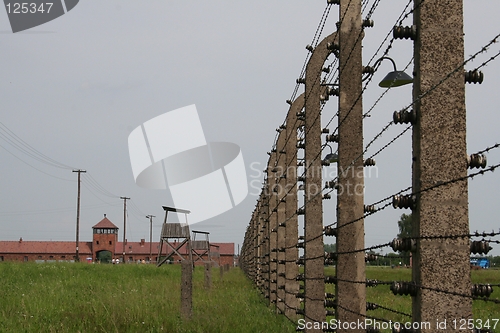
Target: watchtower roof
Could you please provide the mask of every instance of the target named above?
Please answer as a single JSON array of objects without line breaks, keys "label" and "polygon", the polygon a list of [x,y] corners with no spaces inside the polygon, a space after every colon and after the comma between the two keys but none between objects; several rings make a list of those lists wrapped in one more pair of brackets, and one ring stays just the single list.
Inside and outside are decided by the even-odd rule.
[{"label": "watchtower roof", "polygon": [[115,225],[108,219],[107,218],[105,214],[104,217],[99,223],[98,223],[91,228],[96,229],[120,229]]}]

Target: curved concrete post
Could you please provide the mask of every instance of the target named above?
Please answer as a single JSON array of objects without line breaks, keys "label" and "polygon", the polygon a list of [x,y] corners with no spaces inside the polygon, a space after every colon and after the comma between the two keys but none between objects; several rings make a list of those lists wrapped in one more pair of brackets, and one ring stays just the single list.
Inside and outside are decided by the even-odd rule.
[{"label": "curved concrete post", "polygon": [[[320,95],[324,88],[320,84],[322,69],[325,61],[332,52],[327,48],[328,44],[333,43],[337,40],[337,33],[334,32],[322,40],[313,51],[306,68],[305,85],[305,161],[304,165],[306,174],[305,181],[305,217],[304,224],[305,248],[304,252],[305,260],[304,274],[305,280],[305,293],[304,308],[306,321],[324,322],[326,318],[324,303],[325,296],[324,275],[323,217],[322,200],[322,191],[321,130],[321,112]],[[305,330],[309,332],[320,332],[321,330]]]},{"label": "curved concrete post", "polygon": [[268,198],[269,208],[268,214],[269,226],[269,245],[270,271],[269,284],[270,300],[271,304],[276,304],[277,298],[277,270],[278,266],[277,247],[277,204],[276,181],[275,175],[276,171],[276,167],[277,155],[276,151],[272,151],[269,158],[267,169],[267,182],[268,186],[266,194]]},{"label": "curved concrete post", "polygon": [[261,220],[263,230],[262,235],[262,248],[263,254],[261,259],[263,263],[263,283],[264,295],[269,301],[270,297],[270,265],[271,267],[270,258],[270,238],[269,215],[269,207],[268,184],[266,179],[261,195],[260,201],[261,203],[259,215]]},{"label": "curved concrete post", "polygon": [[299,284],[296,278],[299,273],[296,262],[298,259],[298,250],[296,246],[298,239],[298,217],[296,213],[298,207],[297,190],[297,137],[297,113],[301,111],[304,107],[304,93],[301,93],[294,101],[290,107],[286,120],[286,140],[284,149],[286,158],[285,183],[286,198],[285,207],[285,218],[286,222],[285,231],[285,258],[286,262],[285,271],[285,277],[286,281],[285,288],[285,304],[286,302],[285,314],[288,318],[292,319],[296,317],[295,309],[299,307],[299,302],[296,296],[299,291]]},{"label": "curved concrete post", "polygon": [[278,287],[277,294],[277,306],[281,314],[285,312],[285,276],[285,228],[283,223],[285,222],[285,208],[287,197],[285,185],[286,185],[286,171],[287,167],[286,162],[286,153],[285,149],[286,137],[286,133],[284,130],[280,129],[276,145],[276,152],[277,156],[275,178],[277,201],[277,208],[276,212],[277,218],[277,226],[276,230],[277,236],[277,258],[278,262],[277,269],[277,283]]},{"label": "curved concrete post", "polygon": [[[338,254],[336,274],[338,279],[336,291],[337,309],[337,319],[346,322],[364,321],[366,312],[366,285],[351,281],[366,281],[364,252],[355,252],[364,249],[364,182],[363,149],[363,122],[362,95],[362,40],[363,34],[361,16],[361,1],[341,0],[340,5],[340,12],[345,15],[339,31],[339,127],[338,163],[337,220],[337,250]],[[352,329],[341,328],[337,332],[367,332],[360,328]]]}]

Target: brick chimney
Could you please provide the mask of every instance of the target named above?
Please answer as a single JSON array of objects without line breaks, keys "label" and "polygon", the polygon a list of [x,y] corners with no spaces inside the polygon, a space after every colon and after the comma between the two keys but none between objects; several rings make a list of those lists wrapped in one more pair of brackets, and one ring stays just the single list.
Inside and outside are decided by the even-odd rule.
[{"label": "brick chimney", "polygon": [[22,237],[19,239],[19,243],[22,243],[23,240]]},{"label": "brick chimney", "polygon": [[145,243],[145,239],[141,239],[140,243],[141,247],[143,247]]}]

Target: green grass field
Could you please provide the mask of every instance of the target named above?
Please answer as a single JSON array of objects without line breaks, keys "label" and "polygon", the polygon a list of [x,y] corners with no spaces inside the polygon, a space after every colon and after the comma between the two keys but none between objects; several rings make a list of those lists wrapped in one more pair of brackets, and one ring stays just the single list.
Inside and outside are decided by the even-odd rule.
[{"label": "green grass field", "polygon": [[[0,264],[0,332],[186,332],[214,333],[225,332],[295,332],[295,325],[281,315],[276,315],[253,285],[239,269],[232,269],[220,279],[218,268],[212,271],[212,289],[204,290],[203,267],[197,267],[194,273],[193,290],[193,318],[184,322],[180,316],[180,265],[165,265],[159,268],[152,265],[104,265],[49,263],[44,264],[4,262]],[[394,296],[386,285],[367,289],[367,300],[405,313],[411,312],[411,298],[407,296]],[[367,271],[368,278],[387,281],[398,280],[410,280],[411,271],[406,269],[374,268],[369,267]],[[474,300],[474,318],[500,318],[500,305]],[[473,282],[478,283],[498,283],[500,279],[500,270],[473,271]],[[368,312],[371,316],[409,322],[410,318],[380,309]],[[491,297],[500,298],[498,287]],[[334,274],[333,269],[327,268],[325,274]],[[327,285],[327,291],[333,292],[333,285]],[[500,326],[494,331],[500,333]]]},{"label": "green grass field", "polygon": [[225,273],[221,281],[218,268],[212,271],[212,289],[204,290],[204,268],[197,267],[193,276],[193,318],[184,322],[180,317],[180,265],[165,265],[159,268],[152,265],[116,265],[8,263],[1,263],[0,268],[0,332],[160,332],[294,332],[294,327],[284,316],[277,316],[266,305],[260,294],[238,268]]}]

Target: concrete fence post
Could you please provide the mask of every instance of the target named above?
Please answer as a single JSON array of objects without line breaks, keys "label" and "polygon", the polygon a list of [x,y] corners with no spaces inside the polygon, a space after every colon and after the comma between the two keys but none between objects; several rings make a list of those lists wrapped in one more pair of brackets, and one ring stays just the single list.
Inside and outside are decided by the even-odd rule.
[{"label": "concrete fence post", "polygon": [[286,282],[285,277],[285,237],[286,237],[284,224],[285,220],[286,191],[285,187],[286,181],[286,154],[285,150],[286,132],[282,130],[279,134],[276,146],[277,154],[277,167],[278,171],[275,174],[278,192],[277,193],[277,231],[276,229],[277,237],[277,258],[278,262],[277,269],[277,307],[281,313],[285,313],[285,286]]},{"label": "concrete fence post", "polygon": [[[414,44],[415,74],[413,96],[414,102],[413,106],[417,117],[413,130],[413,192],[417,193],[412,218],[415,224],[413,229],[415,237],[469,234],[468,209],[468,187],[467,180],[452,183],[429,191],[419,192],[437,184],[462,177],[467,176],[466,149],[466,119],[464,69],[460,68],[452,76],[437,87],[433,89],[439,81],[460,66],[464,62],[463,1],[425,1],[415,0],[414,23],[417,30],[417,37]],[[413,256],[413,280],[418,285],[470,295],[471,282],[470,277],[470,251],[468,238],[422,239],[417,241],[417,249]],[[437,320],[451,322],[455,319],[472,319],[472,300],[467,298],[420,288],[413,300],[413,320],[420,322],[428,321],[433,323]],[[434,324],[427,332],[439,332]],[[458,331],[458,327],[448,327],[448,331]]]},{"label": "concrete fence post", "polygon": [[192,285],[193,265],[192,261],[188,260],[182,260],[181,263],[181,317],[186,320],[191,318],[192,314]]},{"label": "concrete fence post", "polygon": [[285,286],[285,302],[286,306],[285,311],[285,315],[289,318],[296,318],[296,314],[295,309],[299,308],[299,302],[296,295],[299,291],[299,284],[296,278],[299,273],[297,262],[298,258],[298,250],[296,246],[298,239],[298,218],[296,212],[298,207],[297,186],[297,126],[297,112],[300,112],[304,106],[304,95],[303,93],[295,99],[290,107],[286,120],[286,141],[285,145],[286,169],[286,192],[285,215],[286,222],[285,229],[285,258],[286,262],[285,267],[285,277],[286,281]]},{"label": "concrete fence post", "polygon": [[[304,128],[305,154],[304,169],[305,167],[304,200],[305,204],[304,233],[305,238],[304,251],[305,263],[304,267],[305,291],[304,311],[307,321],[324,322],[327,318],[324,304],[325,296],[324,267],[323,224],[323,196],[322,171],[323,165],[322,161],[321,122],[321,104],[320,95],[325,89],[321,85],[321,75],[324,64],[331,52],[327,45],[334,42],[337,34],[333,33],[320,42],[313,51],[306,67],[305,78],[305,124]],[[307,332],[319,332],[313,328],[309,329],[305,328]]]},{"label": "concrete fence post", "polygon": [[212,264],[210,263],[205,263],[204,266],[204,273],[205,289],[211,289],[211,283],[212,285],[211,276],[211,270]]},{"label": "concrete fence post", "polygon": [[[338,280],[336,289],[337,309],[337,319],[346,322],[364,321],[366,312],[366,286],[355,281],[366,281],[364,252],[354,252],[364,248],[364,207],[363,140],[362,75],[362,41],[361,0],[340,0],[340,14],[343,18],[339,31],[339,120],[338,169],[337,212],[338,231],[337,242],[338,256],[336,270]],[[337,332],[366,332],[360,329],[341,329]]]}]

